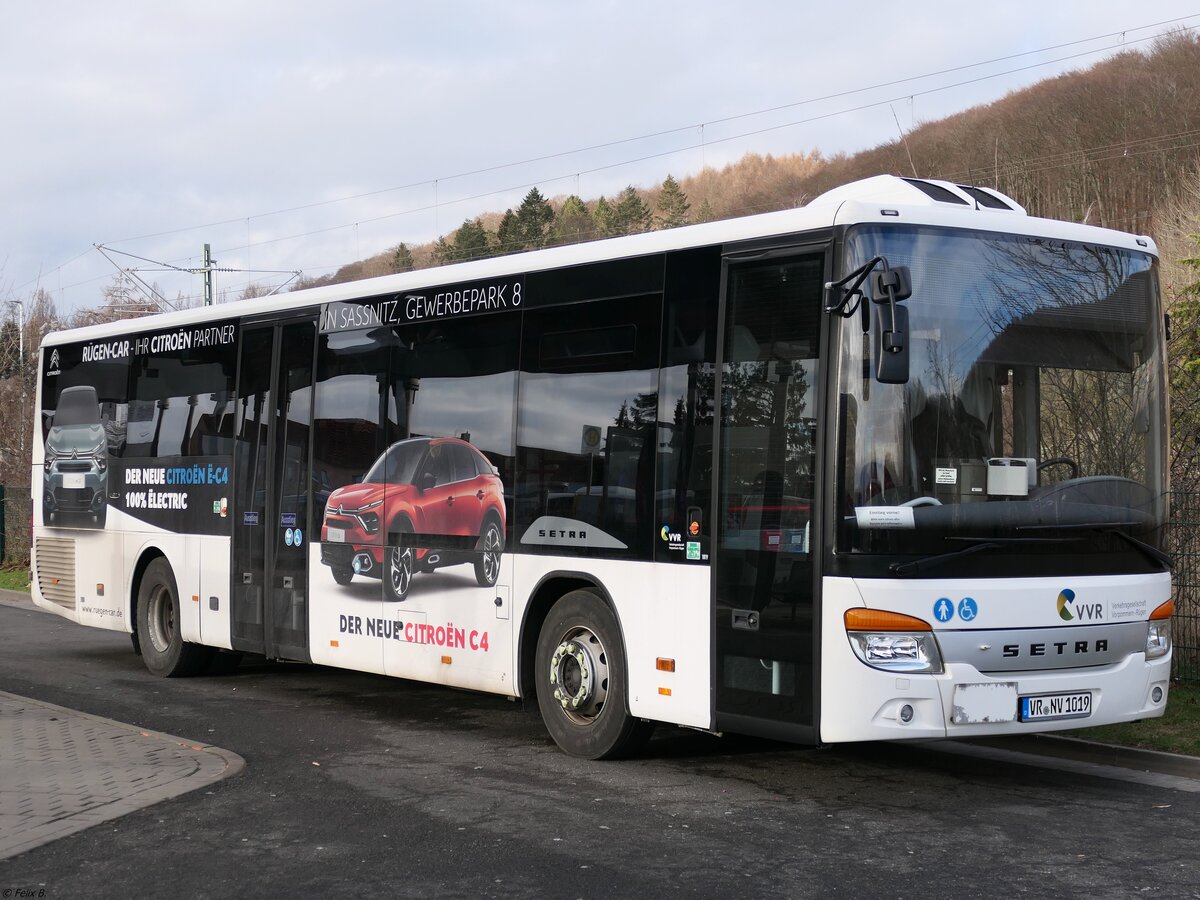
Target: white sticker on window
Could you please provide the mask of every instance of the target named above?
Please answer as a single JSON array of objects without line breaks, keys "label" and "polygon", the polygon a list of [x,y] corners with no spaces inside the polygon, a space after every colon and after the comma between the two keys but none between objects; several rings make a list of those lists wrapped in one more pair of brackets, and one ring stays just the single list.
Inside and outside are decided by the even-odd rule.
[{"label": "white sticker on window", "polygon": [[871,506],[869,507],[856,507],[856,515],[858,526],[865,529],[915,529],[913,508],[897,506]]},{"label": "white sticker on window", "polygon": [[935,480],[937,484],[956,485],[958,480],[958,472],[957,468],[949,467],[938,467],[935,471]]}]

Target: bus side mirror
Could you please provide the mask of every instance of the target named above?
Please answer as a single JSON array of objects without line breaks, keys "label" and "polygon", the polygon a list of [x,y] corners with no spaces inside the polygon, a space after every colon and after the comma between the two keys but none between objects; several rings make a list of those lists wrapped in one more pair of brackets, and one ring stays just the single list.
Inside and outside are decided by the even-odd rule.
[{"label": "bus side mirror", "polygon": [[881,384],[906,384],[909,380],[909,359],[907,335],[908,327],[908,309],[902,306],[896,306],[890,310],[888,306],[874,306],[872,343],[875,377]]},{"label": "bus side mirror", "polygon": [[[910,298],[912,293],[911,270],[906,266],[898,266],[872,273],[872,293],[873,301],[878,304],[887,303],[890,299],[899,302]],[[894,292],[894,296],[889,297],[889,290]]]},{"label": "bus side mirror", "polygon": [[872,273],[872,298],[874,306],[874,334],[873,345],[876,380],[885,384],[905,384],[909,379],[908,339],[908,310],[897,304],[912,295],[911,272],[907,266],[888,267],[885,261],[883,270]]}]

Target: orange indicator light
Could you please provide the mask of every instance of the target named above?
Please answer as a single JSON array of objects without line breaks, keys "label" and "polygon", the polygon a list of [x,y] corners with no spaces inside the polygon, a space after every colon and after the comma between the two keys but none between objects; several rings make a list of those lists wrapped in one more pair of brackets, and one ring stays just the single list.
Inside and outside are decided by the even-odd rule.
[{"label": "orange indicator light", "polygon": [[442,655],[441,660],[442,664],[449,665],[452,663],[452,657],[448,655]]},{"label": "orange indicator light", "polygon": [[661,687],[657,690],[659,694],[665,696],[672,696],[672,689],[665,687]]},{"label": "orange indicator light", "polygon": [[664,672],[675,672],[675,660],[672,658],[660,658],[662,657],[656,659],[656,670]]},{"label": "orange indicator light", "polygon": [[889,611],[860,608],[851,608],[845,612],[844,617],[846,631],[898,632],[932,631],[931,625],[922,619]]},{"label": "orange indicator light", "polygon": [[1174,612],[1174,605],[1173,600],[1168,600],[1156,608],[1149,616],[1149,620],[1160,620],[1170,618]]}]

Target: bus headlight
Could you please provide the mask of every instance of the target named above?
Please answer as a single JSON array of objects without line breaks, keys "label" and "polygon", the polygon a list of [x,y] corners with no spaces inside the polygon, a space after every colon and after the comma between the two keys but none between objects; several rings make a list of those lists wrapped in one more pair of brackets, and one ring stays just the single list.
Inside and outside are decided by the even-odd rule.
[{"label": "bus headlight", "polygon": [[868,666],[885,671],[912,674],[939,674],[944,671],[939,647],[930,624],[918,618],[893,612],[855,608],[847,611],[844,616],[845,627],[852,648],[858,658]]},{"label": "bus headlight", "polygon": [[1145,649],[1145,656],[1147,660],[1159,658],[1165,655],[1170,651],[1172,644],[1172,636],[1171,619],[1174,609],[1173,601],[1169,600],[1155,609],[1147,623],[1147,631]]}]

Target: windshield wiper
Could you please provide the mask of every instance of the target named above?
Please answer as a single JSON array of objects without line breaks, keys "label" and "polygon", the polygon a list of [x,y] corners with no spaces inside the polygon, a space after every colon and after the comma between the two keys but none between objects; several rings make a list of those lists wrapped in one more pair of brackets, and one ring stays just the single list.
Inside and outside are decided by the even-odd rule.
[{"label": "windshield wiper", "polygon": [[1071,538],[1047,538],[1025,537],[992,538],[974,537],[947,537],[946,540],[957,541],[974,541],[978,542],[956,551],[922,558],[903,563],[894,563],[889,566],[889,572],[900,577],[906,577],[983,550],[1000,549],[1011,544],[1030,544],[1065,543],[1075,540]]},{"label": "windshield wiper", "polygon": [[1173,570],[1173,559],[1168,554],[1120,529],[1128,527],[1136,527],[1142,523],[1134,522],[1104,522],[1102,523],[1025,526],[1018,527],[1017,531],[1041,530],[1086,531],[1114,535],[1139,551],[1151,561],[1159,564],[1169,570]]}]

